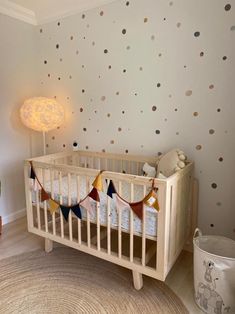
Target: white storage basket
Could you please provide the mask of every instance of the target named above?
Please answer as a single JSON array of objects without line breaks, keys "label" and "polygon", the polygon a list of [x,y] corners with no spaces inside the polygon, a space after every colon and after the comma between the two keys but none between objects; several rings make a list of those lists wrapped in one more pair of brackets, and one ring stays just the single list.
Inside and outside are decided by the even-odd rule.
[{"label": "white storage basket", "polygon": [[195,300],[200,309],[207,313],[219,314],[226,313],[235,314],[235,241],[221,236],[203,236],[200,230],[196,228],[194,235],[194,278]]}]

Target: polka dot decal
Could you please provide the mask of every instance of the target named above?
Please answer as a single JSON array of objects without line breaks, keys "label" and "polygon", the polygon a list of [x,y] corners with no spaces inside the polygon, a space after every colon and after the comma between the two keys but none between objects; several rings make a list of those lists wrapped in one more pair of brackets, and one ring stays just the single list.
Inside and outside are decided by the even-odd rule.
[{"label": "polka dot decal", "polygon": [[[195,175],[199,182],[199,226],[205,234],[211,232],[235,238],[235,225],[231,218],[233,211],[233,192],[225,187],[232,186],[232,180],[229,176],[234,144],[234,75],[235,13],[233,1],[187,1],[124,0],[114,2],[49,23],[36,27],[38,50],[39,83],[42,94],[54,97],[67,108],[66,124],[49,133],[47,137],[48,153],[71,148],[75,140],[81,150],[157,156],[176,147],[184,150],[188,157],[195,162]],[[193,19],[188,17],[189,12],[193,12]]]}]

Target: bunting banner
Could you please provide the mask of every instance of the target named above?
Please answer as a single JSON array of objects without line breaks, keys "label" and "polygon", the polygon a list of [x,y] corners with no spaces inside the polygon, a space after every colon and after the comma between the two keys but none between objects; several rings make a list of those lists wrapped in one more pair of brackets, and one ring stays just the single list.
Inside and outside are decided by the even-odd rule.
[{"label": "bunting banner", "polygon": [[[82,219],[81,209],[80,206],[81,206],[91,213],[91,209],[92,211],[91,199],[97,202],[100,202],[99,192],[103,192],[102,170],[99,172],[92,184],[93,188],[86,197],[75,205],[71,206],[60,205],[59,203],[52,199],[50,193],[46,192],[38,179],[33,166],[32,162],[30,162],[31,166],[30,173],[30,178],[34,180],[34,185],[36,190],[38,183],[41,189],[40,193],[41,201],[48,201],[48,206],[51,213],[52,214],[60,207],[62,213],[65,220],[68,221],[70,210],[80,219]],[[156,195],[157,188],[154,187],[154,179],[153,181],[152,188],[150,192],[140,201],[131,203],[123,199],[118,193],[112,180],[110,180],[107,189],[106,194],[111,198],[115,200],[117,208],[124,209],[122,208],[130,207],[139,219],[143,220],[143,209],[144,205],[154,208],[158,211],[160,210],[158,200],[157,193]],[[108,183],[107,179],[104,180]]]}]

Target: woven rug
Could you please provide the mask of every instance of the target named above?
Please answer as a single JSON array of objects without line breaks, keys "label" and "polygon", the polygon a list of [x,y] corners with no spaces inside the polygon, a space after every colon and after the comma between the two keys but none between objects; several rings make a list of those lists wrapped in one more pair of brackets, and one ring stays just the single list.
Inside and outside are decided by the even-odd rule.
[{"label": "woven rug", "polygon": [[133,288],[131,271],[91,256],[69,248],[55,248],[51,253],[47,254],[41,250],[12,257],[0,261],[0,314],[63,314],[86,313],[150,313],[171,314],[178,313],[183,314],[188,312],[178,297],[163,283],[145,276],[144,279],[144,286],[139,292]]}]

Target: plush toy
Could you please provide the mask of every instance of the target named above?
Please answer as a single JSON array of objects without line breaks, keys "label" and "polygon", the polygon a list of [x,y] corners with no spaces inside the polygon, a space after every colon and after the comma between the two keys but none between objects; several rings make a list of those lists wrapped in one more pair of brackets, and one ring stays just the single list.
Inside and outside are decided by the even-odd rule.
[{"label": "plush toy", "polygon": [[162,176],[168,177],[175,173],[176,172],[184,168],[186,165],[187,158],[185,154],[182,150],[178,149],[175,149],[163,155],[162,156],[159,161],[158,163],[157,170],[157,177],[160,178],[160,174]]},{"label": "plush toy", "polygon": [[148,163],[145,163],[143,166],[143,175],[149,177],[155,177],[156,175],[156,171],[155,167],[150,166]]}]

